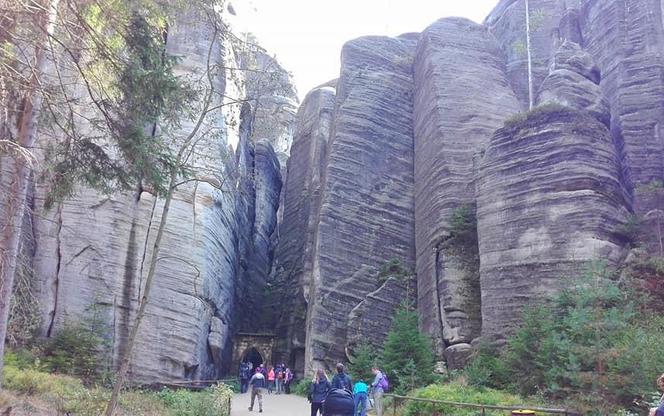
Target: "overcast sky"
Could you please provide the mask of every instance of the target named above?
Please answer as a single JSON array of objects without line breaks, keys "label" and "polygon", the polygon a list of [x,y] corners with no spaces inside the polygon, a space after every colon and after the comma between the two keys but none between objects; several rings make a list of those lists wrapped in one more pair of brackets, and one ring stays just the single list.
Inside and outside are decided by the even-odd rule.
[{"label": "overcast sky", "polygon": [[277,57],[284,67],[293,73],[298,91],[301,98],[312,88],[339,75],[339,56],[342,45],[348,40],[365,35],[396,35],[407,32],[421,31],[438,18],[450,16],[463,16],[480,23],[499,0],[232,0],[232,4],[237,13],[234,24],[238,30],[253,32],[266,49]]}]

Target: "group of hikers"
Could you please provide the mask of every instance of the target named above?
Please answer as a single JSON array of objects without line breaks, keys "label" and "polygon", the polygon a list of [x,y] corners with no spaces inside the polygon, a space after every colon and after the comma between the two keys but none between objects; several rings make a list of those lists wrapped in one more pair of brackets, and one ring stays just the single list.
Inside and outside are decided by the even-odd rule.
[{"label": "group of hikers", "polygon": [[[311,405],[311,416],[365,416],[369,407],[374,407],[377,416],[383,416],[382,396],[387,390],[389,385],[387,377],[376,367],[372,368],[373,380],[369,385],[363,379],[353,383],[352,378],[346,373],[344,364],[339,363],[336,367],[337,372],[330,382],[323,369],[317,370],[309,388],[308,399]],[[277,394],[284,392],[290,393],[289,387],[294,375],[284,364],[266,370],[262,365],[254,368],[252,364],[243,362],[240,369],[241,390],[242,394],[248,391],[248,386],[251,386],[251,400],[248,410],[252,412],[257,398],[260,413],[263,413],[263,394],[266,389],[270,393],[275,390]],[[253,375],[249,379],[247,373],[253,371]]]},{"label": "group of hikers", "polygon": [[389,386],[387,376],[377,367],[372,368],[373,378],[369,386],[363,379],[353,383],[351,377],[346,373],[344,365],[340,363],[336,366],[337,373],[330,382],[323,369],[318,369],[311,383],[308,398],[311,404],[311,416],[321,415],[326,416],[365,416],[370,405],[374,408],[377,416],[383,416],[382,398]]},{"label": "group of hikers", "polygon": [[255,378],[255,374],[260,373],[263,377],[265,384],[263,388],[267,390],[268,394],[276,393],[277,394],[290,394],[290,386],[294,376],[291,370],[284,364],[279,364],[275,367],[270,366],[267,368],[262,364],[255,366],[251,362],[245,361],[240,364],[239,376],[241,389],[241,393],[246,393],[251,382]]}]

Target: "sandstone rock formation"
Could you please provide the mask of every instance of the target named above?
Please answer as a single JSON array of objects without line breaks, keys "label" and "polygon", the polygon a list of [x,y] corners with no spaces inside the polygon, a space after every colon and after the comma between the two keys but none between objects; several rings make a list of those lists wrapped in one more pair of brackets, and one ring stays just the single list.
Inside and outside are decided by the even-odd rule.
[{"label": "sandstone rock formation", "polygon": [[[664,118],[664,108],[661,104],[664,99],[664,14],[661,0],[638,0],[627,3],[616,1],[599,2],[582,0],[580,12],[580,24],[585,47],[595,59],[602,72],[601,87],[611,106],[611,129],[618,145],[624,152],[627,185],[635,188],[664,178],[664,133],[662,125]],[[635,207],[640,214],[656,208],[656,202],[643,193],[636,192]]]},{"label": "sandstone rock formation", "polygon": [[295,371],[299,374],[304,373],[304,355],[306,332],[306,298],[309,294],[311,272],[313,265],[312,253],[321,197],[322,176],[325,168],[325,162],[335,103],[335,89],[331,86],[324,86],[313,90],[307,95],[299,109],[295,131],[283,194],[283,218],[279,231],[280,236],[271,278],[271,282],[276,291],[276,298],[268,305],[275,313],[272,320],[277,329],[277,333],[281,335],[276,354],[292,363]]},{"label": "sandstone rock formation", "polygon": [[[414,265],[414,226],[412,186],[413,182],[412,85],[411,69],[415,40],[411,35],[398,38],[367,37],[348,42],[342,50],[342,70],[337,86],[334,120],[323,177],[323,190],[313,253],[313,270],[307,307],[306,362],[316,366],[327,365],[327,359],[345,359],[346,321],[349,312],[380,286],[378,275],[381,267],[392,259],[398,260],[405,270],[412,270]],[[391,316],[385,316],[385,323],[391,322]]]},{"label": "sandstone rock formation", "polygon": [[[255,291],[262,295],[270,267],[281,182],[278,158],[268,142],[251,143],[252,118],[246,105],[241,115],[240,105],[227,104],[207,116],[197,145],[190,157],[190,164],[202,181],[185,183],[178,187],[171,208],[149,304],[133,354],[130,374],[133,381],[150,383],[176,379],[212,379],[229,372],[232,337],[241,325],[237,299],[238,291],[247,286],[246,274],[263,276],[262,282],[254,283]],[[30,223],[34,232],[26,234],[25,247],[32,247],[32,269],[41,317],[40,335],[52,336],[65,326],[87,319],[93,312],[106,328],[112,350],[107,365],[114,366],[125,349],[127,339],[141,296],[163,203],[146,189],[138,189],[132,193],[115,193],[106,197],[86,188],[49,211],[44,208],[46,190],[39,184],[34,191],[34,201]],[[246,94],[238,74],[230,72],[237,64],[227,31],[215,32],[194,7],[184,9],[170,28],[167,46],[168,53],[182,57],[175,70],[179,75],[204,80],[209,50],[212,64],[221,70],[214,79],[214,89],[228,97],[241,98]],[[185,120],[175,135],[176,141],[185,137],[193,129],[193,121]],[[46,141],[52,138],[45,132],[39,140]],[[223,103],[215,96],[214,106]],[[241,297],[242,302],[256,297]]]},{"label": "sandstone rock formation", "polygon": [[610,126],[610,112],[608,103],[599,87],[600,79],[600,72],[588,53],[582,50],[579,45],[572,42],[566,41],[554,55],[550,73],[541,85],[537,101],[539,105],[550,103],[558,104],[588,112],[608,127]]},{"label": "sandstone rock formation", "polygon": [[452,233],[452,221],[455,211],[474,204],[475,198],[473,183],[476,170],[474,163],[476,153],[484,149],[492,133],[511,115],[519,110],[519,104],[505,77],[505,58],[495,38],[482,26],[465,19],[441,19],[425,30],[420,37],[414,65],[415,95],[414,101],[415,163],[415,208],[418,288],[418,304],[422,329],[434,337],[440,356],[446,346],[463,343],[467,344],[480,335],[481,320],[478,263],[476,241],[467,249],[470,261],[454,256],[453,248],[446,245]]},{"label": "sandstone rock formation", "polygon": [[566,280],[577,278],[594,259],[604,259],[616,265],[623,254],[622,248],[625,242],[617,231],[627,218],[629,205],[620,179],[620,162],[609,131],[602,123],[587,114],[564,107],[551,106],[538,109],[523,120],[513,121],[494,135],[483,159],[478,185],[478,228],[480,252],[482,299],[482,336],[489,340],[501,339],[513,330],[524,308],[548,298],[563,286]]},{"label": "sandstone rock formation", "polygon": [[[195,167],[225,179],[220,190],[205,182],[184,184],[177,192],[160,259],[152,300],[131,368],[134,381],[182,378],[213,378],[230,371],[231,338],[240,330],[275,330],[276,344],[267,334],[265,356],[289,363],[300,374],[345,360],[361,340],[381,344],[398,303],[412,296],[417,298],[421,329],[435,339],[435,354],[451,368],[462,367],[480,338],[498,342],[513,331],[525,306],[545,301],[569,278],[578,277],[595,258],[620,265],[628,243],[622,227],[630,216],[662,210],[661,201],[637,191],[664,180],[664,14],[661,0],[530,0],[535,111],[526,113],[529,104],[525,42],[525,12],[523,0],[501,0],[482,25],[458,18],[440,19],[420,33],[394,37],[364,37],[347,42],[342,51],[340,78],[311,90],[295,115],[295,98],[288,74],[260,47],[247,54],[247,39],[230,39],[224,31],[211,59],[226,70],[214,79],[220,92],[255,104],[228,105],[210,117],[205,127],[221,133],[207,137],[193,155]],[[36,185],[30,200],[33,215],[27,218],[22,252],[34,276],[45,337],[95,308],[108,326],[115,361],[123,350],[142,286],[161,203],[146,189],[104,197],[87,189],[50,211],[43,210],[45,190]],[[183,57],[177,68],[179,74],[200,75],[206,61],[212,30],[185,12],[168,34],[168,51]],[[276,69],[277,88],[263,96],[262,70]],[[236,67],[259,68],[249,81]],[[180,137],[192,126],[184,123]]]}]

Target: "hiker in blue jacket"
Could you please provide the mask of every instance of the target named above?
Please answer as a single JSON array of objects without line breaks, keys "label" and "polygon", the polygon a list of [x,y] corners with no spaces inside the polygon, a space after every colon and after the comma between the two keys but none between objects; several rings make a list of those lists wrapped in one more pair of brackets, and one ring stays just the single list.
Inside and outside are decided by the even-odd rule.
[{"label": "hiker in blue jacket", "polygon": [[331,385],[323,369],[319,369],[312,381],[308,398],[311,404],[311,416],[316,416],[319,412],[322,416],[323,404],[331,387]]},{"label": "hiker in blue jacket", "polygon": [[354,386],[353,392],[354,400],[354,416],[359,416],[366,416],[367,409],[368,393],[368,386],[364,381],[360,380]]},{"label": "hiker in blue jacket", "polygon": [[332,388],[337,389],[343,389],[352,392],[352,386],[353,386],[351,377],[345,372],[345,368],[343,364],[338,363],[336,367],[337,373],[334,377],[331,384]]},{"label": "hiker in blue jacket", "polygon": [[259,409],[259,413],[263,413],[263,402],[262,398],[263,396],[263,392],[266,387],[266,381],[264,376],[258,367],[255,373],[252,377],[249,382],[252,388],[251,397],[251,403],[248,409],[249,411],[253,411],[253,409],[256,397],[258,398]]}]

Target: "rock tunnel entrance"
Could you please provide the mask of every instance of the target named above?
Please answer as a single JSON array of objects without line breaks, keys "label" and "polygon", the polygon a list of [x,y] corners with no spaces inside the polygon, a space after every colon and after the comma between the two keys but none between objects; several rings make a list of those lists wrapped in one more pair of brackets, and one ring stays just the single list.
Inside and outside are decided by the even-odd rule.
[{"label": "rock tunnel entrance", "polygon": [[264,363],[263,357],[257,349],[253,347],[251,347],[248,351],[247,350],[241,360],[243,362],[247,361],[251,363],[252,363],[252,369],[254,369]]},{"label": "rock tunnel entrance", "polygon": [[241,361],[247,360],[251,362],[254,369],[261,364],[268,366],[273,364],[273,348],[277,337],[271,333],[239,333],[234,337],[233,344],[233,364],[232,371],[236,372],[239,371]]}]

